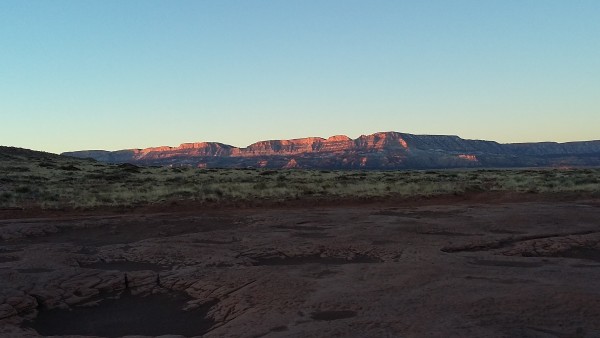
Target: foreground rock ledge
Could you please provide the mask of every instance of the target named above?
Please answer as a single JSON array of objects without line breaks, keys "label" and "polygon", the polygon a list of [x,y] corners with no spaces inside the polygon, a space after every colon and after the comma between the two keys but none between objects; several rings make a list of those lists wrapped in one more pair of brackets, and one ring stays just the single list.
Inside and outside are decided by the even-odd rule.
[{"label": "foreground rock ledge", "polygon": [[[169,334],[202,335],[209,337],[304,336],[388,336],[457,337],[558,336],[595,337],[600,335],[600,293],[596,282],[600,276],[600,199],[483,203],[475,200],[424,205],[346,206],[315,208],[271,208],[150,214],[98,215],[0,220],[0,336],[40,336],[33,328],[42,312],[70,310],[83,312],[86,307],[129,306],[139,300],[176,296],[177,304],[164,316],[197,315],[197,327],[174,327]],[[158,335],[166,332],[135,332],[137,326],[123,321],[114,335]],[[156,303],[141,301],[147,311]],[[44,330],[66,330],[51,325]],[[59,331],[44,334],[67,335]],[[145,309],[140,305],[140,317]]]}]

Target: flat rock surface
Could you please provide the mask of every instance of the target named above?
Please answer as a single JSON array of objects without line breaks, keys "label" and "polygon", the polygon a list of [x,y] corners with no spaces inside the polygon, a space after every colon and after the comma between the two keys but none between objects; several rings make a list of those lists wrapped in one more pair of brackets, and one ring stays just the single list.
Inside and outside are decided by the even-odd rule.
[{"label": "flat rock surface", "polygon": [[0,336],[177,336],[236,337],[335,337],[600,337],[600,201],[596,199],[554,201],[530,199],[526,201],[456,201],[315,207],[203,210],[151,213],[68,215],[39,218],[8,218],[0,221]]}]

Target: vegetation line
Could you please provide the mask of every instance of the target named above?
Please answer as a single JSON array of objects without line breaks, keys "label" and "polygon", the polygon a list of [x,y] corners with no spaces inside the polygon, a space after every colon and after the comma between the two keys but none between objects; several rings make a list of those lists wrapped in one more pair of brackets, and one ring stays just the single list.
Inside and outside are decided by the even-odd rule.
[{"label": "vegetation line", "polygon": [[34,157],[24,154],[0,155],[0,208],[42,207],[47,209],[66,208],[90,208],[104,206],[132,206],[181,200],[216,203],[227,203],[261,201],[286,201],[304,199],[370,199],[396,197],[431,196],[453,194],[458,195],[471,192],[586,193],[600,193],[600,169],[551,169],[408,171],[337,171],[313,170],[209,169],[156,167],[139,167],[131,165],[110,165],[93,161],[46,155]]}]

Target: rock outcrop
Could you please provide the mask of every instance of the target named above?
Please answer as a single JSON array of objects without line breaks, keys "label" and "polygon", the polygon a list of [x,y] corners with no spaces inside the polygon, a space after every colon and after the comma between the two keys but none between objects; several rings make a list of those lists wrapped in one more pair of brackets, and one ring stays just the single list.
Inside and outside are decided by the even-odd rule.
[{"label": "rock outcrop", "polygon": [[11,218],[0,219],[0,284],[0,337],[278,337],[600,337],[600,296],[597,282],[600,277],[600,235],[599,229],[600,205],[597,199],[570,199],[546,201],[544,195],[528,194],[527,199],[489,196],[463,196],[363,204],[336,202],[336,206],[275,208],[202,208],[177,212],[168,205],[160,213],[137,210],[117,214],[99,210],[87,214],[56,212],[31,218],[15,212]]},{"label": "rock outcrop", "polygon": [[240,148],[217,142],[184,143],[177,147],[168,146],[114,151],[91,150],[62,153],[66,155],[83,158],[92,158],[103,162],[148,165],[194,166],[204,168],[227,167],[232,168],[243,167],[297,168],[342,169],[362,168],[367,169],[391,169],[410,168],[415,169],[471,167],[533,167],[556,166],[600,166],[600,140],[579,142],[557,143],[553,142],[502,144],[493,141],[467,140],[457,136],[435,135],[417,135],[395,132],[381,132],[369,135],[362,135],[354,140],[344,135],[338,135],[327,138],[314,137],[286,140],[271,140],[256,142],[244,148]]}]

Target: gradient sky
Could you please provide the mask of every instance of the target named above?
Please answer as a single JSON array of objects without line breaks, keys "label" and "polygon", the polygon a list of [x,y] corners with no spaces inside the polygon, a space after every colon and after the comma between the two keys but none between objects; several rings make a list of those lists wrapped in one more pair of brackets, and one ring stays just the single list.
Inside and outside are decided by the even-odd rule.
[{"label": "gradient sky", "polygon": [[410,1],[390,0],[197,0],[191,1],[111,0],[1,0],[0,5],[0,144],[54,152],[87,149],[117,149],[169,145],[198,141],[218,141],[242,147],[259,140],[345,134],[353,138],[379,131],[397,131],[419,134],[453,134],[465,138],[495,140],[501,142],[600,140],[600,1],[594,0],[439,0]]}]

